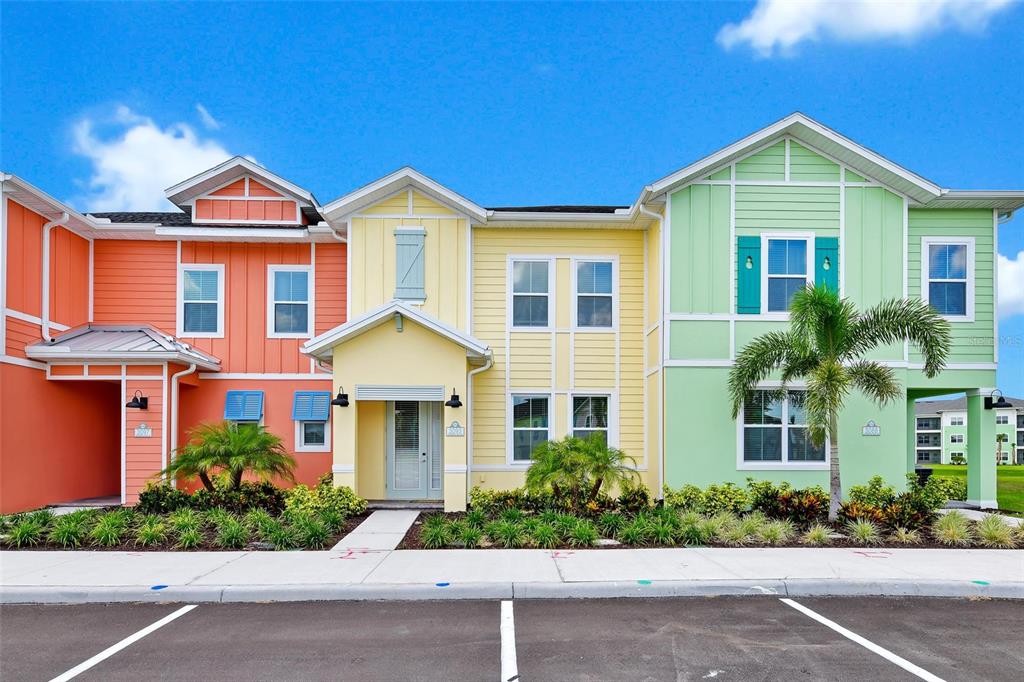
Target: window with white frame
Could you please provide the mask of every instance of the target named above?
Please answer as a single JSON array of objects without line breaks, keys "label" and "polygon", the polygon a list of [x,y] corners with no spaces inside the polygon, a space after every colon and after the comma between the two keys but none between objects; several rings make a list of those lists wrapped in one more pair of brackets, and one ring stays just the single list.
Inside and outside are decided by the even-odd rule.
[{"label": "window with white frame", "polygon": [[514,260],[512,264],[512,327],[550,327],[550,261]]},{"label": "window with white frame", "polygon": [[268,268],[268,338],[304,338],[311,335],[311,301],[310,270],[309,266],[296,266],[272,265]]},{"label": "window with white frame", "polygon": [[950,439],[950,443],[955,444],[961,444],[965,443],[963,434],[951,434]]},{"label": "window with white frame", "polygon": [[292,417],[296,425],[296,451],[303,452],[324,452],[330,450],[330,441],[329,422],[331,393],[327,391],[296,391],[293,398],[293,406]]},{"label": "window with white frame", "polygon": [[540,444],[549,440],[550,406],[549,396],[543,395],[513,395],[511,399],[512,405],[512,457],[514,462],[527,462],[531,460],[533,450]]},{"label": "window with white frame", "polygon": [[973,318],[973,278],[972,267],[974,247],[974,239],[944,239],[924,238],[922,244],[922,257],[926,260],[922,272],[922,297],[937,311],[948,318],[967,320]]},{"label": "window with white frame", "polygon": [[949,422],[949,426],[963,426],[965,422],[964,417],[960,416],[951,416]]},{"label": "window with white frame", "polygon": [[1004,415],[996,415],[996,425],[1009,425],[1009,415],[1002,414]]},{"label": "window with white frame", "polygon": [[806,423],[805,393],[801,391],[789,391],[785,397],[781,398],[770,391],[756,390],[749,394],[743,408],[742,458],[745,463],[787,463],[800,464],[825,462],[825,445],[816,446],[812,443]]},{"label": "window with white frame", "polygon": [[613,289],[614,269],[612,261],[600,261],[578,260],[576,264],[576,326],[590,328],[609,328],[614,326],[614,299]]},{"label": "window with white frame", "polygon": [[219,264],[205,264],[203,265],[183,265],[180,270],[179,315],[179,335],[195,337],[223,337],[224,297],[224,266]]},{"label": "window with white frame", "polygon": [[787,312],[794,293],[806,287],[811,278],[809,274],[809,240],[805,238],[796,239],[786,238],[767,238],[767,267],[765,271],[766,282],[764,288],[766,299],[765,311],[770,312]]},{"label": "window with white frame", "polygon": [[609,396],[605,395],[599,396],[573,395],[572,400],[572,436],[579,438],[588,438],[594,434],[599,434],[605,444],[609,443],[608,435],[609,423]]}]

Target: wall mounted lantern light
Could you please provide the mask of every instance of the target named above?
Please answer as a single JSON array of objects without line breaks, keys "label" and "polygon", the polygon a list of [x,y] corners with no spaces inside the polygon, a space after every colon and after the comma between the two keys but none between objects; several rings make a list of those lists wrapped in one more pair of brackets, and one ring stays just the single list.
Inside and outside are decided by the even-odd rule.
[{"label": "wall mounted lantern light", "polygon": [[456,393],[454,388],[450,399],[444,403],[446,407],[457,408],[462,407],[463,403],[462,403],[458,394]]},{"label": "wall mounted lantern light", "polygon": [[1000,390],[996,389],[991,394],[991,395],[984,398],[984,409],[988,410],[1013,407],[1013,405],[1005,400]]},{"label": "wall mounted lantern light", "polygon": [[344,392],[344,388],[339,386],[339,390],[335,398],[331,399],[331,405],[337,405],[335,406],[345,407],[349,406],[349,399],[348,394]]},{"label": "wall mounted lantern light", "polygon": [[125,406],[127,408],[147,410],[148,408],[148,397],[144,396],[140,390],[136,390],[132,398]]}]

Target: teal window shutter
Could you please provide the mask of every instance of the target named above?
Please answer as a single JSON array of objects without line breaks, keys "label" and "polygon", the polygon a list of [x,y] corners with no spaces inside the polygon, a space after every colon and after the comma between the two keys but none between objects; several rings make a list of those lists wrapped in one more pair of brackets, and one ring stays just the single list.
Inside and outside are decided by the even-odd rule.
[{"label": "teal window shutter", "polygon": [[296,391],[294,395],[292,419],[296,421],[328,421],[331,396],[330,392],[312,391]]},{"label": "teal window shutter", "polygon": [[409,300],[425,300],[424,279],[424,253],[425,231],[421,228],[400,228],[395,231],[396,245],[396,283],[395,298]]},{"label": "teal window shutter", "polygon": [[756,236],[739,236],[737,242],[737,314],[760,314],[761,292],[761,238]]},{"label": "teal window shutter", "polygon": [[224,419],[231,421],[249,421],[258,422],[263,416],[264,391],[246,391],[232,390],[227,392],[225,404]]},{"label": "teal window shutter", "polygon": [[815,284],[824,284],[835,292],[839,291],[839,252],[838,238],[833,237],[815,238]]}]

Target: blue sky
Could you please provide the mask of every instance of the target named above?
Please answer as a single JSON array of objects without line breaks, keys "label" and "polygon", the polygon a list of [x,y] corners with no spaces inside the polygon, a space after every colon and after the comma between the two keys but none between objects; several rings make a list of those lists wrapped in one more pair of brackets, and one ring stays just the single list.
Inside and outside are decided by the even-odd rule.
[{"label": "blue sky", "polygon": [[[842,8],[811,0],[797,13],[774,0],[755,3],[375,5],[344,4],[2,3],[0,165],[81,209],[160,207],[163,188],[228,153],[247,154],[326,201],[408,163],[485,206],[554,203],[629,203],[646,184],[797,109],[943,186],[961,188],[1024,188],[1020,146],[1024,121],[1024,90],[1019,69],[1024,6],[1004,0],[942,0],[885,10]],[[1024,394],[1024,217],[1000,227],[1000,251],[1018,265],[1015,311],[1001,321],[1000,384],[1008,394]]]}]

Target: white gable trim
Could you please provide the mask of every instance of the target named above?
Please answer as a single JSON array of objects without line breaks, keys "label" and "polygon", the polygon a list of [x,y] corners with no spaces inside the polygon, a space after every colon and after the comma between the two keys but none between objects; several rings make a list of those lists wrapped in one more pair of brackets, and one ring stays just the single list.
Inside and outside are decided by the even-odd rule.
[{"label": "white gable trim", "polygon": [[[317,206],[316,200],[311,193],[251,161],[240,156],[235,156],[218,165],[169,188],[165,192],[166,197],[173,203],[180,206],[186,204],[195,197],[204,195],[236,180],[248,173],[255,176],[257,180],[280,192],[287,194],[309,205]],[[243,169],[235,174],[235,169]]]},{"label": "white gable trim", "polygon": [[407,188],[413,188],[427,195],[463,215],[481,222],[485,222],[489,211],[412,168],[407,166],[328,203],[322,209],[333,219],[341,218],[355,213],[361,209],[379,202]]}]

